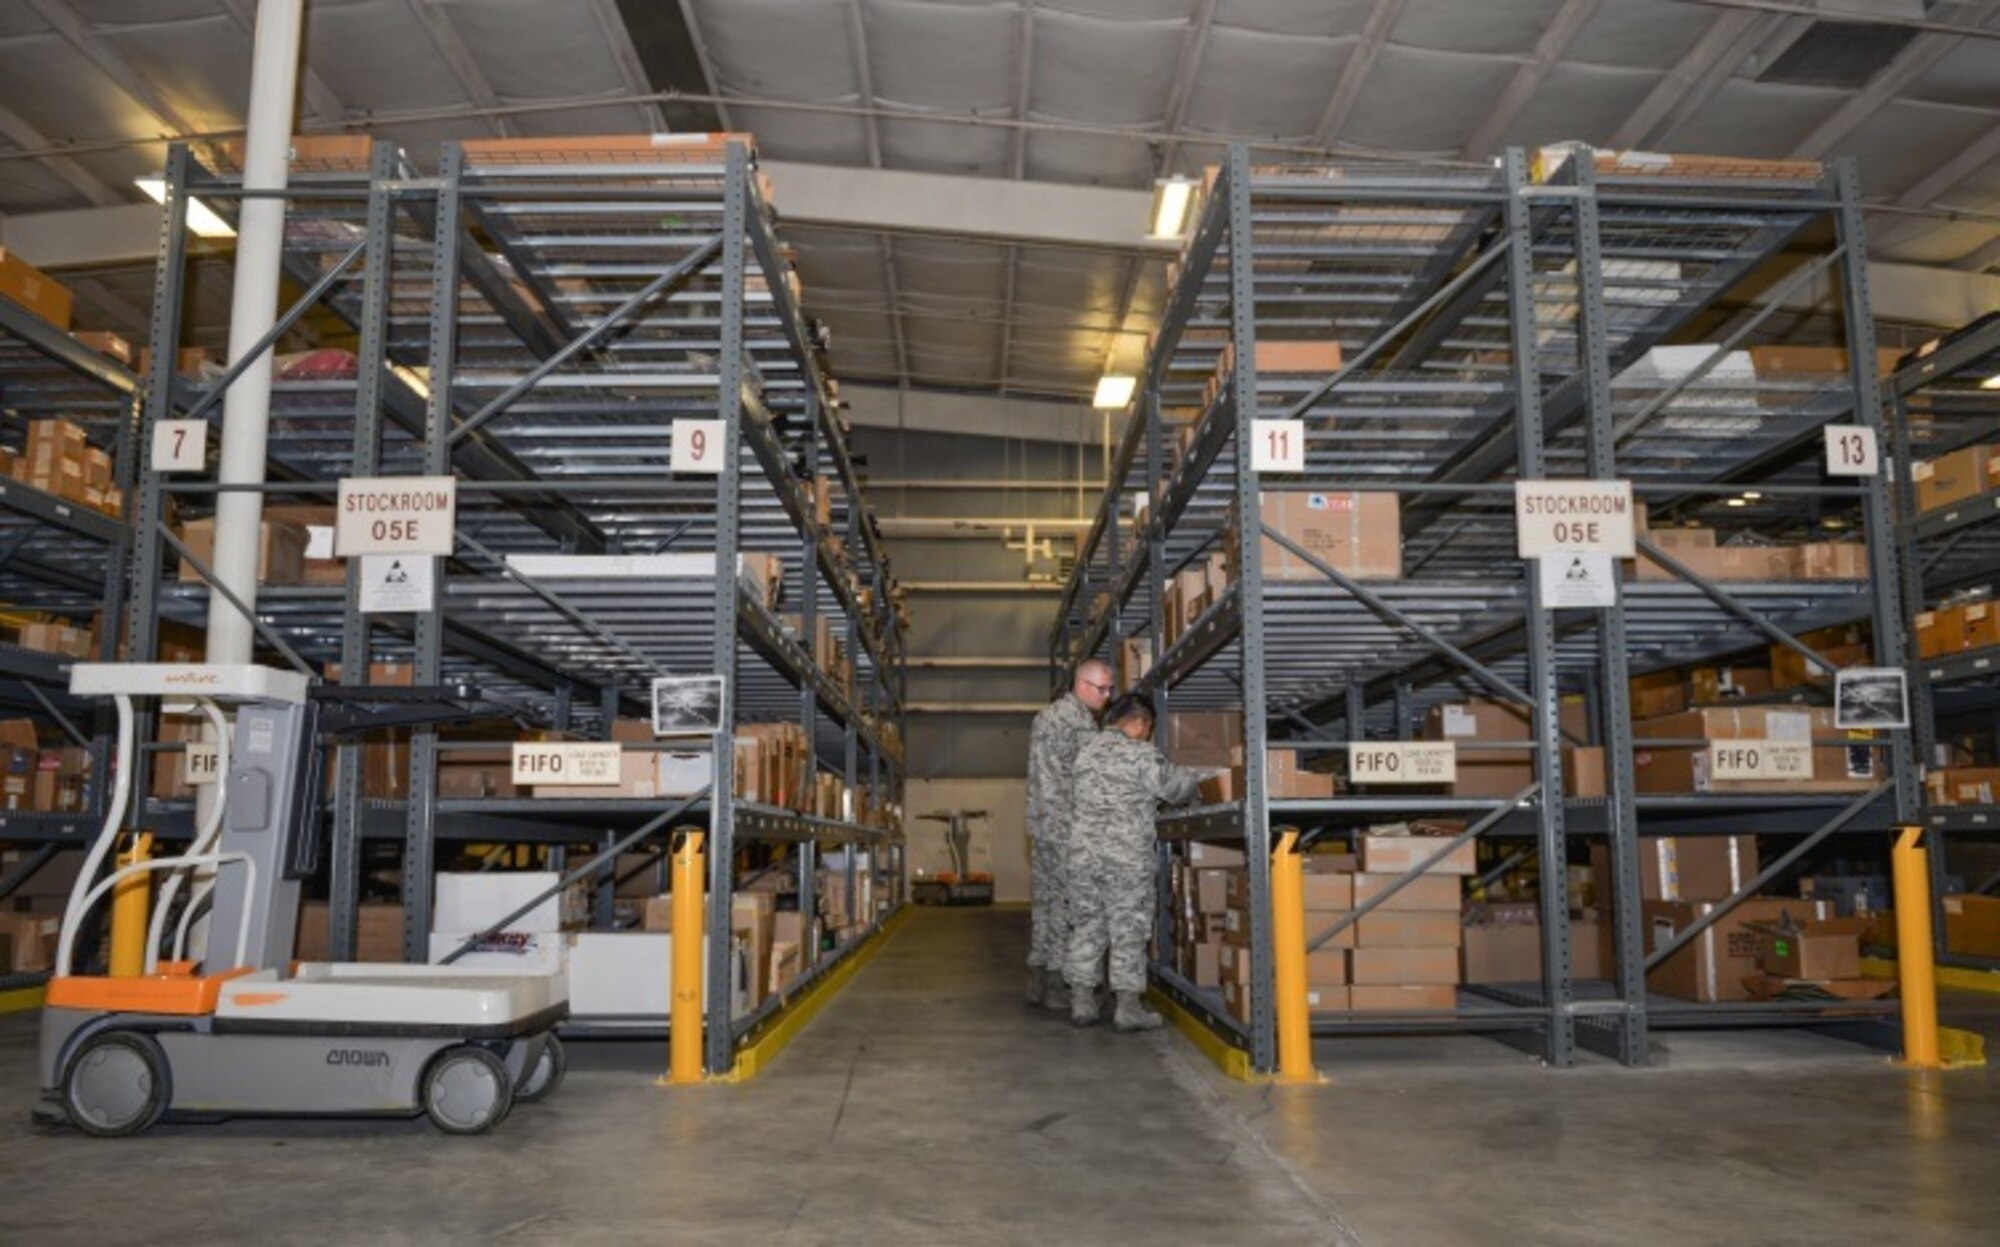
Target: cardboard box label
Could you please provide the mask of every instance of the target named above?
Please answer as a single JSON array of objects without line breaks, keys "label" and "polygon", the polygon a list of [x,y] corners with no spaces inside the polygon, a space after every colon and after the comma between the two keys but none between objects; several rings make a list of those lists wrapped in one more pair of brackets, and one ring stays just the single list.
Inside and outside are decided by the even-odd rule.
[{"label": "cardboard box label", "polygon": [[1447,705],[1442,708],[1442,733],[1448,737],[1473,737],[1477,735],[1478,727],[1476,714],[1464,705]]},{"label": "cardboard box label", "polygon": [[365,554],[450,555],[454,549],[456,477],[344,478],[340,481],[336,530],[336,552],[342,558]]},{"label": "cardboard box label", "polygon": [[1532,480],[1515,482],[1515,500],[1518,554],[1524,558],[1563,553],[1596,553],[1627,559],[1636,556],[1633,497],[1630,481],[1566,481]]},{"label": "cardboard box label", "polygon": [[1813,753],[1811,744],[1791,741],[1746,739],[1742,740],[1711,742],[1708,748],[1710,777],[1717,781],[1752,780],[1785,781],[1810,781],[1813,777]]},{"label": "cardboard box label", "polygon": [[1354,784],[1385,784],[1422,785],[1451,783],[1457,780],[1456,744],[1448,742],[1401,742],[1357,743],[1349,745],[1349,779]]},{"label": "cardboard box label", "polygon": [[219,750],[216,744],[190,743],[185,746],[184,763],[184,779],[187,784],[194,785],[215,784],[219,778]]},{"label": "cardboard box label", "polygon": [[616,785],[620,780],[622,747],[614,742],[515,742],[512,746],[512,779],[514,783],[548,786]]}]

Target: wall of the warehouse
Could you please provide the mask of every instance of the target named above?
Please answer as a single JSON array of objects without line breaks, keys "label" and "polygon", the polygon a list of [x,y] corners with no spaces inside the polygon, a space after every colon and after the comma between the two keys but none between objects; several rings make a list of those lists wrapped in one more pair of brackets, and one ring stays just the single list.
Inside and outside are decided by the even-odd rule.
[{"label": "wall of the warehouse", "polygon": [[[1065,444],[1000,437],[856,427],[855,446],[866,457],[871,497],[889,532],[887,544],[896,574],[901,581],[1026,584],[1031,571],[1059,584],[1074,540],[1068,530],[1059,530],[1054,561],[1007,549],[998,529],[950,537],[896,535],[897,519],[1011,518],[1072,518],[1094,512],[1102,473],[1100,428],[1079,426],[1080,443]],[[908,699],[915,703],[1039,703],[1047,699],[1047,637],[1058,599],[1057,592],[913,592],[910,655],[917,661],[927,657],[1032,659],[1037,666],[985,669],[912,667]],[[1017,777],[1025,773],[1028,715],[969,712],[913,716],[908,727],[911,775],[924,778]],[[1076,481],[1081,467],[1081,491],[899,488],[876,481]]]},{"label": "wall of the warehouse", "polygon": [[987,811],[988,817],[970,824],[970,869],[993,876],[996,901],[1026,903],[1029,898],[1029,850],[1024,828],[1025,782],[1019,779],[985,780],[918,780],[910,782],[906,795],[906,860],[911,880],[953,869],[946,842],[946,824],[916,818],[922,813],[955,809]]}]

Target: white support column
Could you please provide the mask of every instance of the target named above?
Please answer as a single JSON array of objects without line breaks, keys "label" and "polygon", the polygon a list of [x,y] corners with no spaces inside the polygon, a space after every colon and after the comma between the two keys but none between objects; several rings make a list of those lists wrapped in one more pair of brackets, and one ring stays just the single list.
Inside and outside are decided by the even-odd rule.
[{"label": "white support column", "polygon": [[[260,0],[256,22],[245,150],[244,186],[249,190],[280,191],[285,189],[303,21],[303,0]],[[239,217],[228,357],[232,363],[253,349],[276,321],[286,204],[279,197],[243,200]],[[218,479],[221,484],[260,484],[264,481],[273,367],[271,351],[266,351],[229,389],[225,397]],[[218,495],[213,565],[219,582],[255,609],[263,495],[250,491],[224,492]],[[209,611],[206,654],[209,662],[242,663],[252,659],[254,632],[250,621],[215,595]]]}]

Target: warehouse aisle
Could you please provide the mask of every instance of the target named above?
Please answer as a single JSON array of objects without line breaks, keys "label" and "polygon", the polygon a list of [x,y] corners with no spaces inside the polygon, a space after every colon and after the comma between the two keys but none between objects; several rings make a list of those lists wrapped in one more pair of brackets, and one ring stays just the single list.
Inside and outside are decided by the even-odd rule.
[{"label": "warehouse aisle", "polygon": [[1028,916],[1016,910],[919,910],[762,1078],[744,1086],[662,1090],[650,1082],[666,1058],[661,1044],[577,1045],[569,1082],[550,1104],[520,1110],[491,1137],[448,1140],[420,1123],[231,1123],[214,1127],[170,1127],[112,1145],[28,1127],[34,1039],[33,1015],[0,1017],[0,1171],[11,1175],[0,1241],[157,1240],[365,1242],[710,1243],[1209,1243],[1240,1240],[1252,1208],[1260,1244],[1343,1243],[1345,1230],[1229,1112],[1178,1037],[1075,1030],[1055,1015],[1028,1011],[1018,998]]}]

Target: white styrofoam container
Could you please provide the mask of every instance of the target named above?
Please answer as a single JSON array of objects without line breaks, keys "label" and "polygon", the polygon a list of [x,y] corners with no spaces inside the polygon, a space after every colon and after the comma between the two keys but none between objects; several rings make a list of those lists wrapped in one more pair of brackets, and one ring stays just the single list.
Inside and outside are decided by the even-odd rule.
[{"label": "white styrofoam container", "polygon": [[[580,1020],[595,1018],[668,1018],[671,1002],[672,934],[660,932],[579,932],[569,937],[568,968],[571,1017]],[[741,941],[732,939],[733,1012],[739,1016],[749,1011],[748,966]],[[704,935],[704,1007],[708,999],[708,937]]]},{"label": "white styrofoam container", "polygon": [[710,784],[713,777],[713,755],[706,752],[663,752],[658,755],[658,794],[662,796],[679,796],[691,794]]},{"label": "white styrofoam container", "polygon": [[[484,931],[556,883],[561,875],[549,871],[495,872],[445,872],[437,875],[433,930],[471,932]],[[548,899],[504,929],[509,932],[554,934],[583,920],[582,891],[574,886]]]}]

